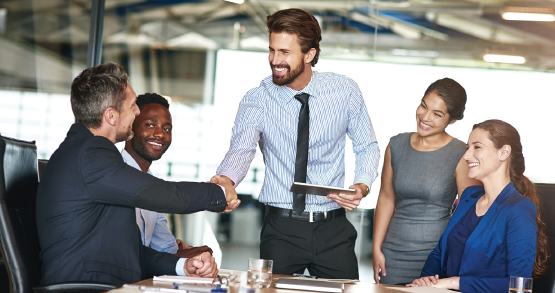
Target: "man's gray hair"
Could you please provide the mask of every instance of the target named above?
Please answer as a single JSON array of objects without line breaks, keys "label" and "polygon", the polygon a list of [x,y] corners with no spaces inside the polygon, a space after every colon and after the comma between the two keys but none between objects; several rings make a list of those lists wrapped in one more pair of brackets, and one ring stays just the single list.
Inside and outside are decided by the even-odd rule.
[{"label": "man's gray hair", "polygon": [[107,108],[111,107],[120,112],[122,104],[125,99],[125,92],[129,80],[129,76],[121,66],[114,63],[108,63],[86,69],[82,72],[73,80],[71,88],[71,105],[75,118],[75,122],[83,125],[88,128],[97,129],[101,127],[102,121],[102,115]]}]

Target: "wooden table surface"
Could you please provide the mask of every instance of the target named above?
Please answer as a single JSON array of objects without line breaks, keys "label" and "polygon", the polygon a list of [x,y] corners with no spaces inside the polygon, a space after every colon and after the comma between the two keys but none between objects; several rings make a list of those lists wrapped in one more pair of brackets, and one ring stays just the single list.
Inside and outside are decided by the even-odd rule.
[{"label": "wooden table surface", "polygon": [[[371,283],[357,282],[350,284],[345,284],[345,288],[344,293],[399,293],[403,291],[394,290],[386,287],[402,287],[400,286],[390,285],[386,285]],[[274,284],[277,279],[281,277],[290,277],[292,276],[275,274],[273,276],[273,281],[271,287],[266,289],[260,289],[260,293],[290,293],[311,292],[315,292],[313,291],[290,290],[286,289],[278,289],[274,287]],[[151,279],[147,279],[136,283],[133,285],[154,286],[164,288],[173,288],[173,285],[171,283],[159,282],[155,282]],[[225,274],[229,274],[233,276],[239,276],[243,271],[228,270],[220,269],[220,275]],[[237,286],[230,286],[230,289],[228,293],[237,293]]]}]

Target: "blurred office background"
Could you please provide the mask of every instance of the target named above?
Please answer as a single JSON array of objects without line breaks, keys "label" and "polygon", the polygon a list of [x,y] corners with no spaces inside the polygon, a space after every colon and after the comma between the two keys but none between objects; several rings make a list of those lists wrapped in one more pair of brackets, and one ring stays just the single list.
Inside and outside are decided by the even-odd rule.
[{"label": "blurred office background", "polygon": [[[270,74],[267,58],[268,38],[265,25],[265,16],[280,9],[296,7],[308,10],[316,16],[322,27],[321,59],[314,69],[320,71],[332,71],[352,77],[362,90],[383,154],[391,136],[416,129],[414,112],[427,86],[439,78],[452,77],[467,89],[469,99],[464,119],[448,127],[448,132],[465,142],[473,124],[492,118],[501,119],[513,124],[521,133],[527,165],[526,175],[536,182],[555,183],[555,175],[550,168],[555,162],[550,150],[555,141],[551,134],[555,59],[555,1],[549,0],[373,0],[359,1],[327,0],[318,1],[256,0],[233,1],[215,0],[0,0],[0,134],[37,142],[39,158],[47,160],[63,139],[73,120],[69,99],[71,80],[87,66],[91,30],[91,20],[101,20],[101,63],[114,62],[123,66],[130,74],[130,82],[136,93],[156,92],[170,98],[174,128],[173,143],[162,159],[153,163],[151,170],[155,175],[168,180],[206,181],[212,176],[227,150],[237,106],[244,93]],[[256,199],[263,181],[264,165],[258,152],[246,178],[237,189],[243,201],[241,207],[230,214],[167,215],[176,236],[193,245],[208,244],[214,248],[222,269],[246,269],[246,257],[257,257],[262,208]],[[372,217],[379,190],[379,177],[368,196],[357,210],[347,215],[359,232],[357,251],[361,265],[361,280],[372,281],[371,254]],[[546,21],[510,21],[511,13],[535,13]],[[354,157],[349,149],[346,162],[346,187],[353,181]],[[105,8],[91,18],[92,3],[101,4]]]}]

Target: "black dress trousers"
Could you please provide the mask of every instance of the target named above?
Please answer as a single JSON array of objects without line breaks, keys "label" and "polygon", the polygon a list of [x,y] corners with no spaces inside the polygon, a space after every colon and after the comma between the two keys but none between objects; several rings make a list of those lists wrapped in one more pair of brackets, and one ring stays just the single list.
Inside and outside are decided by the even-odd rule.
[{"label": "black dress trousers", "polygon": [[290,275],[294,273],[303,274],[306,267],[310,274],[323,278],[358,279],[358,264],[354,250],[357,233],[352,224],[343,216],[332,218],[325,222],[311,222],[273,215],[266,215],[261,234],[260,255],[261,259],[273,259],[273,273]]}]

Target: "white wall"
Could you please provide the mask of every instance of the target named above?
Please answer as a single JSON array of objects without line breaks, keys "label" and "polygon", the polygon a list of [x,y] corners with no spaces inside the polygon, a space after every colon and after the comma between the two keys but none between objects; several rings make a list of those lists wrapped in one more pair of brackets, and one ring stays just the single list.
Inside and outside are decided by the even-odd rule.
[{"label": "white wall", "polygon": [[[551,133],[552,126],[551,117],[554,101],[553,84],[555,74],[550,73],[411,65],[382,63],[367,61],[354,61],[321,59],[314,69],[322,72],[331,71],[349,76],[357,82],[364,96],[380,147],[382,158],[390,137],[402,132],[411,132],[416,130],[415,111],[425,90],[429,84],[438,79],[448,77],[455,79],[465,87],[468,97],[464,119],[448,127],[446,132],[466,143],[473,124],[489,119],[501,119],[511,124],[520,132],[526,163],[526,175],[534,182],[555,183],[555,174],[550,168],[555,162],[550,149],[555,143],[555,139]],[[248,90],[259,85],[260,81],[271,73],[266,53],[225,50],[219,50],[217,58],[214,109],[220,120],[218,124],[225,130],[218,131],[218,143],[224,154],[228,147],[231,130],[239,102]],[[350,185],[354,176],[354,156],[349,145],[346,163],[346,186]],[[374,209],[379,191],[379,176],[373,186],[370,196],[363,201],[361,207]],[[264,167],[259,151],[252,166]],[[382,161],[378,169],[381,173]]]}]

